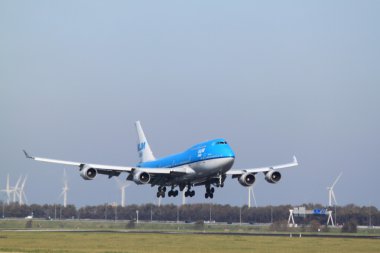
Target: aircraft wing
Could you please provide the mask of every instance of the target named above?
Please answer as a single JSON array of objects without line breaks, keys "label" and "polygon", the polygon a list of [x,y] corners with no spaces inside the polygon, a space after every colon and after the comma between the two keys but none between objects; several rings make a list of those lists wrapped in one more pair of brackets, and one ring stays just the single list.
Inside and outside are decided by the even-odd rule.
[{"label": "aircraft wing", "polygon": [[99,164],[95,164],[83,162],[78,162],[62,160],[30,156],[25,150],[23,150],[24,154],[25,154],[26,158],[32,159],[36,161],[51,163],[67,165],[72,166],[78,166],[81,170],[84,166],[95,169],[101,174],[106,174],[110,175],[119,174],[122,172],[132,172],[135,170],[143,171],[152,174],[180,174],[195,173],[192,169],[186,167],[166,168],[143,168],[137,167],[119,166]]},{"label": "aircraft wing", "polygon": [[252,168],[235,170],[231,170],[226,172],[227,175],[240,175],[246,173],[253,173],[266,172],[272,170],[276,170],[298,166],[298,162],[295,156],[293,156],[293,161],[289,163],[278,165],[271,166],[258,168]]}]

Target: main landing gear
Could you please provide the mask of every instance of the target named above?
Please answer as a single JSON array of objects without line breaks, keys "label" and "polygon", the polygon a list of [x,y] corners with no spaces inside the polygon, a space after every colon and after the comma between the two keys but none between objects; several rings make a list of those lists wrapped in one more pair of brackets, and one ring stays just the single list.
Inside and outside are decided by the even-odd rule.
[{"label": "main landing gear", "polygon": [[170,196],[176,197],[178,194],[178,190],[174,190],[174,186],[173,185],[171,189],[168,193],[168,197],[172,197]]},{"label": "main landing gear", "polygon": [[[166,191],[166,187],[164,186],[159,186],[158,188],[157,195],[156,193],[157,198],[161,197],[164,198],[165,196]],[[176,197],[178,194],[178,190],[174,190],[174,187],[172,186],[170,191],[168,193],[168,197]]]},{"label": "main landing gear", "polygon": [[195,195],[195,191],[190,189],[192,188],[190,187],[189,186],[186,192],[185,190],[185,197],[193,197]]},{"label": "main landing gear", "polygon": [[209,184],[206,184],[206,191],[205,196],[206,200],[208,198],[212,199],[213,197],[213,196],[215,190],[213,186],[212,188]]}]

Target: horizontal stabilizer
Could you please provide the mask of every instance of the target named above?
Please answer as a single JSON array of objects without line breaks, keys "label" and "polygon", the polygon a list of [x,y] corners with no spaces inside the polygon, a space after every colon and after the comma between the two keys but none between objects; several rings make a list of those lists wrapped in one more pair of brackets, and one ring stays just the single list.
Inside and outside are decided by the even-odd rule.
[{"label": "horizontal stabilizer", "polygon": [[34,158],[29,155],[28,154],[25,149],[24,151],[23,149],[24,155],[25,153],[26,158],[32,159]]}]

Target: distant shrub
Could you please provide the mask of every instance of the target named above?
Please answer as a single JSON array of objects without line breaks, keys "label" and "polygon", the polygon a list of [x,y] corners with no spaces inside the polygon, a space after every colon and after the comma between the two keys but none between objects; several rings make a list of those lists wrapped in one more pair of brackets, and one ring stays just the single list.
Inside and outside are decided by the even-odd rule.
[{"label": "distant shrub", "polygon": [[200,230],[204,229],[204,221],[203,220],[199,220],[194,223],[194,228],[198,230]]},{"label": "distant shrub", "polygon": [[25,226],[25,228],[32,228],[33,226],[33,221],[31,220],[27,220]]},{"label": "distant shrub", "polygon": [[322,227],[322,232],[327,232],[325,233],[330,232],[330,230],[329,226],[325,225],[323,226]]},{"label": "distant shrub", "polygon": [[136,222],[134,220],[130,220],[126,225],[126,228],[129,229],[134,229],[136,226]]},{"label": "distant shrub", "polygon": [[271,224],[270,227],[270,231],[282,231],[280,232],[288,231],[288,224],[286,220],[279,220],[281,221],[276,221]]},{"label": "distant shrub", "polygon": [[341,232],[346,233],[356,233],[357,231],[357,221],[352,219],[347,222],[346,221],[342,227]]},{"label": "distant shrub", "polygon": [[320,225],[319,221],[315,220],[312,220],[310,223],[310,232],[318,232],[320,231],[321,223]]}]

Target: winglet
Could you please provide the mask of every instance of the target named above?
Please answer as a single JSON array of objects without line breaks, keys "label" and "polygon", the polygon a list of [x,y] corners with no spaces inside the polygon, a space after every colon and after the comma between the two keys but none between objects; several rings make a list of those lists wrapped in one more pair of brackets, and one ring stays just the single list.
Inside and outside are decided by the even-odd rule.
[{"label": "winglet", "polygon": [[33,159],[33,157],[32,157],[24,150],[23,149],[24,155],[25,153],[26,158]]},{"label": "winglet", "polygon": [[293,162],[298,165],[298,162],[296,156],[294,154],[293,158]]}]

